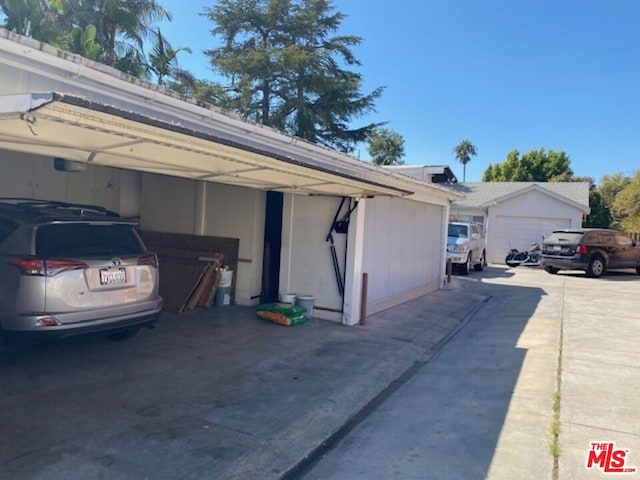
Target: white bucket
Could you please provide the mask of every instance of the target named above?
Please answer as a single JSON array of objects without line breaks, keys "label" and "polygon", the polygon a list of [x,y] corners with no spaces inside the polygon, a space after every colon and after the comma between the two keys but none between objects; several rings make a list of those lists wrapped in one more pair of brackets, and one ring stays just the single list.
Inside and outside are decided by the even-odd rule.
[{"label": "white bucket", "polygon": [[225,306],[230,305],[231,301],[231,286],[227,287],[218,287],[215,294],[214,301],[216,306]]},{"label": "white bucket", "polygon": [[221,276],[219,286],[220,287],[231,287],[232,285],[233,275],[233,271],[231,270],[222,270],[221,272],[220,270]]},{"label": "white bucket", "polygon": [[296,298],[296,294],[294,293],[281,293],[279,299],[281,303],[293,304],[295,302]]},{"label": "white bucket", "polygon": [[296,299],[295,304],[303,307],[307,310],[305,316],[309,319],[311,319],[313,315],[313,306],[314,308],[315,297],[311,295],[296,295]]}]

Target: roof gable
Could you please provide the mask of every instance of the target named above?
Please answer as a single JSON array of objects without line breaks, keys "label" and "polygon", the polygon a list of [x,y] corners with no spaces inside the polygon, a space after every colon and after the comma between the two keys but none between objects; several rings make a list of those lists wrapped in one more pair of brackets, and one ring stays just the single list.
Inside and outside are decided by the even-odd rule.
[{"label": "roof gable", "polygon": [[589,190],[590,186],[588,182],[479,182],[475,183],[471,182],[450,186],[456,191],[464,194],[465,198],[456,200],[451,204],[457,207],[470,208],[485,208],[494,204],[503,202],[530,191],[536,191],[573,206],[586,213],[590,212],[589,203]]}]

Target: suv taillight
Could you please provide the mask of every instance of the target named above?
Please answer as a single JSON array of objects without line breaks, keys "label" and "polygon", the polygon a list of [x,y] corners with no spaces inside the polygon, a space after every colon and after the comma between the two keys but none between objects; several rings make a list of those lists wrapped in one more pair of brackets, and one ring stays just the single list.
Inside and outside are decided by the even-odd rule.
[{"label": "suv taillight", "polygon": [[576,253],[579,254],[586,254],[587,252],[587,247],[584,245],[578,245],[576,248]]},{"label": "suv taillight", "polygon": [[153,254],[147,254],[140,257],[139,257],[138,261],[138,265],[149,265],[157,268],[158,266],[158,260],[156,254],[152,253]]},{"label": "suv taillight", "polygon": [[15,258],[10,258],[7,263],[18,268],[23,275],[46,276],[53,276],[63,271],[78,269],[83,269],[89,266],[83,262],[74,260],[58,259]]},{"label": "suv taillight", "polygon": [[17,267],[23,275],[34,275],[45,276],[45,271],[44,260],[40,259],[28,258],[10,258],[7,262],[7,264]]}]

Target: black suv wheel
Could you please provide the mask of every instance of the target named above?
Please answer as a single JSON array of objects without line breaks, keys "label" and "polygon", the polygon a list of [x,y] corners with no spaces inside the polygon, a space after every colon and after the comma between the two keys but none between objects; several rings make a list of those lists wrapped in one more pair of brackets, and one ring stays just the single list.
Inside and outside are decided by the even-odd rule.
[{"label": "black suv wheel", "polygon": [[595,256],[590,261],[586,271],[587,276],[591,278],[599,278],[604,272],[606,268],[605,260],[600,256]]}]

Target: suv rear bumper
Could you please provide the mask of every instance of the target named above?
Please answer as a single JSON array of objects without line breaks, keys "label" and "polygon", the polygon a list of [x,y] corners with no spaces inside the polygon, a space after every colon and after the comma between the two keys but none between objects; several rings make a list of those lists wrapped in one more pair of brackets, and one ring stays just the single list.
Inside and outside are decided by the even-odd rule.
[{"label": "suv rear bumper", "polygon": [[588,266],[588,259],[581,255],[575,255],[571,257],[548,256],[543,254],[542,257],[542,265],[565,270],[586,270]]},{"label": "suv rear bumper", "polygon": [[[127,330],[132,328],[151,327],[160,319],[161,307],[157,307],[132,314],[108,317],[76,323],[53,326],[35,326],[36,321],[48,315],[26,316],[21,316],[17,319],[13,317],[2,319],[3,331],[6,340],[18,342],[57,340],[79,335],[104,332],[115,332]],[[21,325],[28,326],[28,328],[21,328]]]}]

